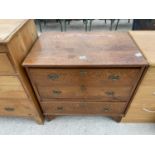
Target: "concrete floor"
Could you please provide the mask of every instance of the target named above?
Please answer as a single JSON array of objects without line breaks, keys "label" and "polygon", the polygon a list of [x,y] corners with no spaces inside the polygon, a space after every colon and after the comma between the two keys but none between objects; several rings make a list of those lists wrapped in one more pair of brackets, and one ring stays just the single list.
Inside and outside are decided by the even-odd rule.
[{"label": "concrete floor", "polygon": [[[111,119],[107,117],[97,116],[58,116],[60,117],[56,117],[53,121],[49,122],[45,122],[45,124],[43,125],[39,125],[32,121],[32,120],[21,118],[14,118],[0,117],[0,134],[11,135],[9,134],[22,135],[28,134],[33,135],[31,134],[38,135],[71,135],[75,134],[86,135],[92,135],[90,134],[96,135],[100,134],[107,135],[113,135],[122,134],[120,135],[129,134],[127,135],[133,134],[142,135],[146,134],[148,135],[155,134],[155,124],[147,123],[117,123]],[[103,20],[102,22],[101,20],[97,20],[93,22],[92,31],[109,31],[109,21],[106,25]],[[74,21],[76,22],[72,22],[68,29],[68,31],[84,31],[84,28],[82,22],[78,21]],[[43,28],[43,32],[46,31],[60,31],[60,28],[57,23],[51,21]],[[122,20],[118,28],[118,31],[126,31],[131,30],[132,25],[132,21],[128,24],[127,20]]]},{"label": "concrete floor", "polygon": [[146,124],[142,123],[138,124],[130,123],[118,123],[112,120],[111,118],[99,116],[60,116],[49,122],[45,122],[45,124],[43,125],[39,125],[37,124],[33,121],[28,119],[20,118],[8,118],[0,117],[0,134],[3,135],[11,135],[9,134],[18,135],[126,135],[124,134],[131,135],[146,135],[144,134],[150,135],[154,135],[155,133],[155,124],[147,123]]}]

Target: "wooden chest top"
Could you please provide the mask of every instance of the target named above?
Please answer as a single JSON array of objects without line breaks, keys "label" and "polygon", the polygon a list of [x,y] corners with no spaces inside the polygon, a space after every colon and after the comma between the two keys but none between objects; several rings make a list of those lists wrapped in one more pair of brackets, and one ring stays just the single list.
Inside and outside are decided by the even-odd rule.
[{"label": "wooden chest top", "polygon": [[9,41],[18,30],[29,20],[18,19],[14,20],[16,19],[0,19],[0,43],[4,43]]},{"label": "wooden chest top", "polygon": [[91,65],[96,66],[135,66],[146,65],[147,63],[145,59],[133,41],[130,37],[128,33],[124,32],[109,32],[97,33],[93,32],[89,33],[84,33],[70,32],[64,33],[60,32],[60,33],[47,32],[42,34],[38,39],[31,50],[31,51],[26,58],[23,64],[25,66],[38,66],[43,67],[48,66],[53,67],[82,66],[86,67]]},{"label": "wooden chest top", "polygon": [[130,34],[140,49],[143,53],[145,57],[146,57],[148,61],[151,66],[155,66],[155,31],[131,31]]}]

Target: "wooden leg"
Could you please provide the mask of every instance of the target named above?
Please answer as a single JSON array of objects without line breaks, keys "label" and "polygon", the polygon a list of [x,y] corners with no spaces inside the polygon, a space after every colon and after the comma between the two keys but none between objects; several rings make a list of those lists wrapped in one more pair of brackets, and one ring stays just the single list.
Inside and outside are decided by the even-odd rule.
[{"label": "wooden leg", "polygon": [[45,120],[50,121],[52,120],[56,117],[53,115],[49,115],[44,117],[47,119]]},{"label": "wooden leg", "polygon": [[36,116],[38,117],[34,117],[35,120],[37,124],[43,125],[44,123],[44,118],[42,117]]},{"label": "wooden leg", "polygon": [[121,116],[116,116],[112,117],[113,119],[114,120],[117,122],[120,122],[122,118]]}]

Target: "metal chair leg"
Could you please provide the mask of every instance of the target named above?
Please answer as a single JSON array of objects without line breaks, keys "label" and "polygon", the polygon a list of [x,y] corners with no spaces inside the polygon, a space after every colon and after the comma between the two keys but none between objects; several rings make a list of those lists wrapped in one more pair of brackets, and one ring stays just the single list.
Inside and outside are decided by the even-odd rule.
[{"label": "metal chair leg", "polygon": [[46,26],[47,20],[46,19],[42,20],[44,21],[44,26]]},{"label": "metal chair leg", "polygon": [[68,30],[67,29],[67,21],[65,20],[63,21],[64,25],[64,31]]},{"label": "metal chair leg", "polygon": [[41,22],[38,18],[38,23],[40,31],[41,33],[42,31],[42,27]]},{"label": "metal chair leg", "polygon": [[91,31],[92,27],[92,22],[93,20],[91,18],[89,25],[89,31]]},{"label": "metal chair leg", "polygon": [[117,30],[120,19],[118,19],[117,22],[115,29],[116,30]]},{"label": "metal chair leg", "polygon": [[58,22],[60,25],[61,32],[63,32],[63,20],[59,19],[57,19],[56,22]]},{"label": "metal chair leg", "polygon": [[63,27],[62,20],[60,20],[59,23],[60,23],[61,31],[62,33],[63,31]]},{"label": "metal chair leg", "polygon": [[114,19],[109,20],[111,21],[110,30],[112,30],[113,22],[114,24]]},{"label": "metal chair leg", "polygon": [[90,20],[86,19],[83,19],[83,23],[85,27],[85,30],[87,33],[88,29],[88,21]]}]

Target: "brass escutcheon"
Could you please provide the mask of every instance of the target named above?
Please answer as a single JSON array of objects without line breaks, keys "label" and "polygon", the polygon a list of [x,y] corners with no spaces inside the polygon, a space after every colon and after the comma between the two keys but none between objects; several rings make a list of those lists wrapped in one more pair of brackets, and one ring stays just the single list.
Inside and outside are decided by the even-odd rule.
[{"label": "brass escutcheon", "polygon": [[48,78],[52,80],[56,80],[60,77],[59,76],[58,74],[50,74],[49,73]]},{"label": "brass escutcheon", "polygon": [[119,80],[120,78],[120,76],[118,75],[113,75],[115,74],[111,75],[107,78],[114,81],[116,80]]},{"label": "brass escutcheon", "polygon": [[53,94],[56,95],[60,95],[62,92],[59,90],[53,90]]},{"label": "brass escutcheon", "polygon": [[14,108],[8,107],[3,108],[7,111],[11,111],[9,112],[14,111]]},{"label": "brass escutcheon", "polygon": [[115,93],[112,91],[109,91],[105,92],[108,96],[114,96]]}]

